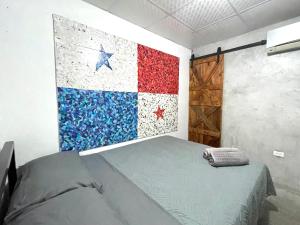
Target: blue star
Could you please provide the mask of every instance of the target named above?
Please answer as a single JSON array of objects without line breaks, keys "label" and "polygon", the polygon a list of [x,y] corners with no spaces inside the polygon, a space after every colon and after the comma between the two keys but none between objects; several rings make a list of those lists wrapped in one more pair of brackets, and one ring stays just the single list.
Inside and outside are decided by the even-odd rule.
[{"label": "blue star", "polygon": [[101,43],[101,50],[98,52],[100,52],[99,57],[99,59],[96,65],[96,71],[97,71],[103,66],[101,65],[106,65],[108,68],[112,70],[112,68],[109,63],[108,59],[113,55],[113,53],[109,53],[105,52],[105,51]]}]

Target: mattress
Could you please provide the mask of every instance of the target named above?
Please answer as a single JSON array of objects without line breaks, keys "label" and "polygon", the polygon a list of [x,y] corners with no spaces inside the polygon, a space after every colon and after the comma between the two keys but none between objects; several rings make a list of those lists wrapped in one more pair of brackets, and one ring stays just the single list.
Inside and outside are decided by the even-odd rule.
[{"label": "mattress", "polygon": [[[119,198],[122,205],[131,205],[140,204],[142,198],[147,199],[153,208],[157,207],[177,220],[180,224],[187,225],[253,225],[257,223],[266,196],[276,194],[268,168],[263,163],[253,162],[245,166],[215,168],[209,165],[207,161],[202,158],[203,151],[207,146],[167,136],[152,139],[89,156],[82,157],[91,173],[98,179],[107,185],[107,190],[112,189],[116,184],[120,190],[104,192],[109,203],[120,211],[118,204]],[[101,166],[101,160],[108,164],[115,172],[116,176],[123,177],[123,182],[127,182],[128,188],[122,191],[122,181],[110,180],[105,171]],[[135,196],[141,196],[137,200]],[[141,213],[136,210],[136,214]],[[134,212],[125,212],[129,214]]]}]

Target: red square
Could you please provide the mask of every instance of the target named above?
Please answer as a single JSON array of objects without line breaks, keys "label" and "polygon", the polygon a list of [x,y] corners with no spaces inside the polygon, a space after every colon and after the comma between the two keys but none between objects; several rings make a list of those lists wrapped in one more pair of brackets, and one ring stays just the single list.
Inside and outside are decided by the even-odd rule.
[{"label": "red square", "polygon": [[179,58],[157,50],[138,44],[138,91],[141,92],[153,93],[168,94],[178,94],[179,74]]}]

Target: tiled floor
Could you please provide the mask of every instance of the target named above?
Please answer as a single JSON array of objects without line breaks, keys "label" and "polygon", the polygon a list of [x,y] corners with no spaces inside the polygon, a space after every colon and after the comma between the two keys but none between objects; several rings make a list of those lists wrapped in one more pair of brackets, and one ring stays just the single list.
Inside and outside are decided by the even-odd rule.
[{"label": "tiled floor", "polygon": [[275,196],[269,197],[267,202],[266,207],[263,218],[259,221],[258,225],[300,225],[300,195],[297,195],[282,189],[277,189],[277,196]]}]

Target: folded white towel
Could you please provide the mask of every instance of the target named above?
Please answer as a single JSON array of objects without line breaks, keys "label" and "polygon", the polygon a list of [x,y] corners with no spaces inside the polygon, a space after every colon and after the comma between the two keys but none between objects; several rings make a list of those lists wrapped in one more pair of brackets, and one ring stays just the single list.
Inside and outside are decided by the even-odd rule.
[{"label": "folded white towel", "polygon": [[249,164],[249,160],[245,154],[241,151],[212,151],[211,154],[210,158],[208,160],[210,165],[215,166],[213,167],[230,166],[238,166],[247,165]]},{"label": "folded white towel", "polygon": [[229,147],[222,147],[218,148],[210,147],[208,149],[207,147],[203,153],[203,158],[207,159],[211,157],[211,152],[215,151],[219,151],[234,152],[240,151],[239,148]]}]

